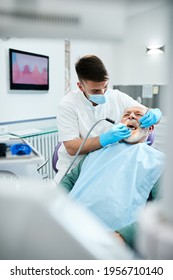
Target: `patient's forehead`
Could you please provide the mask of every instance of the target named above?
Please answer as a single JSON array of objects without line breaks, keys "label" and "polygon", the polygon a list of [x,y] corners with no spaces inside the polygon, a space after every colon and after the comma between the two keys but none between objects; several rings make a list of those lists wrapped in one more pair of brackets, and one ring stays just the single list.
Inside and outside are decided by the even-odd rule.
[{"label": "patient's forehead", "polygon": [[125,110],[123,115],[129,113],[130,115],[131,112],[145,114],[145,113],[147,109],[143,107],[137,106],[133,107],[132,107],[125,109]]}]

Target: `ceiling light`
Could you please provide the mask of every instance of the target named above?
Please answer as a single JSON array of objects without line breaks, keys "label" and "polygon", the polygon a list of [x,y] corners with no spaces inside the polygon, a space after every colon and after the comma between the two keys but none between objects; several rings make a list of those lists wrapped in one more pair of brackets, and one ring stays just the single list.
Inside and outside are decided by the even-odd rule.
[{"label": "ceiling light", "polygon": [[146,49],[147,54],[151,55],[162,54],[165,52],[165,45],[160,46],[156,46],[152,45],[154,46],[148,46]]}]

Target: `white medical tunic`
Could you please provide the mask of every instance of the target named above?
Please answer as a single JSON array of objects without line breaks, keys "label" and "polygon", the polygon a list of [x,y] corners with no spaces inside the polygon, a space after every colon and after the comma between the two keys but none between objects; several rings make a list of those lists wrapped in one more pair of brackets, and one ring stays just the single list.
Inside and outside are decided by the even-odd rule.
[{"label": "white medical tunic", "polygon": [[134,144],[117,143],[90,153],[86,158],[83,163],[79,177],[69,195],[69,196],[87,208],[111,230],[115,231],[132,223],[137,220],[139,212],[145,205],[151,190],[163,172],[165,163],[165,156],[163,153],[144,143]]},{"label": "white medical tunic", "polygon": [[[74,139],[79,137],[84,138],[93,125],[99,120],[103,118],[110,118],[116,122],[120,120],[125,109],[132,106],[140,106],[142,105],[126,94],[123,93],[118,90],[111,90],[111,88],[107,98],[106,103],[100,105],[94,106],[92,104],[85,96],[80,90],[72,91],[65,95],[61,101],[58,106],[57,114],[58,140],[62,142]],[[66,151],[63,143],[60,148],[58,153],[59,159],[57,163],[57,168],[59,171],[55,177],[56,182],[59,182],[69,166],[72,161],[74,157],[69,155]],[[112,124],[106,121],[102,121],[97,124],[88,137],[94,137],[98,136],[106,131],[111,128]],[[79,155],[72,168],[74,168],[84,155]]]}]

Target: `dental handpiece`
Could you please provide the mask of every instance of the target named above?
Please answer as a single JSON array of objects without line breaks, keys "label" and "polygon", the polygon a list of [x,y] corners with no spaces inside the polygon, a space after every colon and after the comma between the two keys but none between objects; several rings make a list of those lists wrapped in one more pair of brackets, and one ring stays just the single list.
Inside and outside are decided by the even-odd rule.
[{"label": "dental handpiece", "polygon": [[120,122],[119,121],[115,121],[109,118],[105,118],[105,120],[113,124],[119,124]]},{"label": "dental handpiece", "polygon": [[119,123],[109,118],[106,118],[105,120],[113,124],[117,123]]}]

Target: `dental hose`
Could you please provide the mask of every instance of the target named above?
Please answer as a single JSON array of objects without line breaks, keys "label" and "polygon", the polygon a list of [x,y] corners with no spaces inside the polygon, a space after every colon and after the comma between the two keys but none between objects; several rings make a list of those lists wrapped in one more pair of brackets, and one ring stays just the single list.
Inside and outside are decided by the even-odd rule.
[{"label": "dental hose", "polygon": [[100,122],[105,120],[113,124],[117,123],[119,122],[116,122],[113,120],[109,118],[103,118],[99,120],[98,120],[91,128],[88,132],[80,146],[73,160],[66,171],[61,180],[65,177],[73,165],[76,159],[83,147],[89,135],[95,126]]}]

